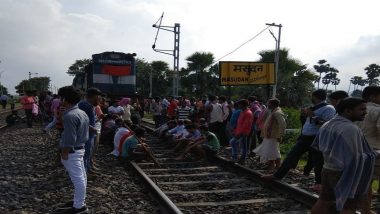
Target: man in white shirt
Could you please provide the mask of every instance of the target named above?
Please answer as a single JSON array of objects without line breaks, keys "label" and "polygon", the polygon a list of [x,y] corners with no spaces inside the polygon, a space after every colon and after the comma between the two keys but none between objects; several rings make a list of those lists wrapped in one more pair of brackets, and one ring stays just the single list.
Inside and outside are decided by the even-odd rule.
[{"label": "man in white shirt", "polygon": [[209,95],[208,100],[209,98],[209,103],[206,108],[206,109],[208,113],[208,125],[209,131],[215,134],[218,138],[219,139],[221,139],[222,134],[226,131],[222,130],[223,126],[223,113],[222,106],[221,104],[217,102],[217,100],[216,96],[212,95]]},{"label": "man in white shirt", "polygon": [[112,153],[115,157],[119,157],[119,146],[121,138],[126,134],[130,132],[127,128],[123,126],[123,120],[119,118],[115,120],[115,122],[119,128],[118,127],[115,133],[114,140],[114,149]]}]

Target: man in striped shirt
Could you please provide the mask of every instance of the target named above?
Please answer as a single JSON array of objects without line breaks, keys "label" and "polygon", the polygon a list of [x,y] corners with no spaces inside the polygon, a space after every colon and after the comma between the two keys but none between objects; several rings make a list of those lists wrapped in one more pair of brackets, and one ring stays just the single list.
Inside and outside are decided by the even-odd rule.
[{"label": "man in striped shirt", "polygon": [[177,119],[182,120],[189,119],[190,114],[192,113],[193,109],[189,107],[186,105],[186,101],[182,100],[184,101],[181,101],[181,106],[176,109],[177,117]]}]

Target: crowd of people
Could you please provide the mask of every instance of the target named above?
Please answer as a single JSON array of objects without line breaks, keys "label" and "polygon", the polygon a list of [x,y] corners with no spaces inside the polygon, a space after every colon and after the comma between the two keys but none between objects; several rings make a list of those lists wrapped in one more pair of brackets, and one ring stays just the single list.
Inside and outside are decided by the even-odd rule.
[{"label": "crowd of people", "polygon": [[279,146],[287,128],[287,117],[280,107],[279,99],[273,98],[264,103],[254,96],[244,97],[235,101],[223,96],[208,95],[198,99],[185,97],[157,97],[142,100],[137,97],[107,100],[97,88],[87,89],[84,99],[79,91],[69,86],[60,89],[56,96],[48,93],[38,98],[30,92],[20,99],[27,117],[28,126],[32,126],[32,116],[36,104],[46,114],[52,115],[52,119],[43,131],[47,133],[54,127],[60,131],[60,158],[74,185],[74,200],[63,207],[69,213],[79,213],[87,210],[85,202],[87,175],[98,173],[94,156],[100,142],[113,148],[111,154],[121,161],[135,160],[140,161],[153,156],[144,142],[145,129],[140,126],[145,113],[151,114],[156,127],[155,132],[159,137],[158,144],[162,144],[176,156],[175,160],[192,159],[204,159],[217,154],[221,147],[231,147],[231,159],[238,164],[244,165],[248,157],[255,156],[270,169],[276,170],[273,174],[262,175],[267,180],[284,178],[290,170],[296,168],[301,157],[307,152],[307,163],[302,170],[307,177],[314,169],[315,186],[310,187],[321,195],[312,210],[313,213],[332,213],[336,212],[353,213],[358,209],[365,213],[371,213],[371,203],[372,193],[371,184],[373,179],[380,179],[380,160],[377,164],[377,153],[380,149],[380,86],[369,86],[364,89],[362,98],[349,97],[345,91],[336,91],[328,95],[325,90],[319,89],[311,94],[312,106],[301,109],[300,119],[302,123],[301,133],[292,148],[282,161]]}]

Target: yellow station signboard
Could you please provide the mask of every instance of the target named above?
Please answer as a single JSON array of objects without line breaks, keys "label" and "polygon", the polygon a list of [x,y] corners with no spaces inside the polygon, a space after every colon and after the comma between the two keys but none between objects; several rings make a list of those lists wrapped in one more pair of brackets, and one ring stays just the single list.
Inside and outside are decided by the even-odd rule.
[{"label": "yellow station signboard", "polygon": [[219,62],[220,80],[220,86],[245,85],[272,84],[275,84],[275,68],[274,63],[268,63],[248,62],[224,61]]}]

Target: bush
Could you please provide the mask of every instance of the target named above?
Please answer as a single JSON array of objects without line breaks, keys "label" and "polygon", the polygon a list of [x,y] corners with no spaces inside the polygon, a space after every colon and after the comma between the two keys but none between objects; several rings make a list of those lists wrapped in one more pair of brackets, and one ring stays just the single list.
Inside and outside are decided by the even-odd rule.
[{"label": "bush", "polygon": [[[295,130],[297,131],[288,131],[283,137],[282,141],[280,145],[280,152],[282,156],[282,159],[285,159],[286,156],[297,141],[297,139],[300,135],[300,130]],[[307,153],[303,154],[299,162],[301,166],[303,166],[305,165],[308,158],[308,153],[306,152]]]},{"label": "bush", "polygon": [[300,129],[301,127],[300,114],[300,110],[293,108],[289,108],[286,107],[282,108],[283,111],[286,116],[287,128],[288,129]]},{"label": "bush", "polygon": [[290,132],[286,132],[283,137],[280,146],[280,150],[281,154],[286,155],[290,150],[296,142],[298,137],[299,137],[300,133],[299,129],[298,131]]}]

